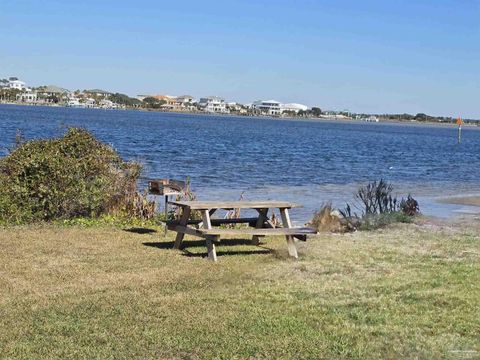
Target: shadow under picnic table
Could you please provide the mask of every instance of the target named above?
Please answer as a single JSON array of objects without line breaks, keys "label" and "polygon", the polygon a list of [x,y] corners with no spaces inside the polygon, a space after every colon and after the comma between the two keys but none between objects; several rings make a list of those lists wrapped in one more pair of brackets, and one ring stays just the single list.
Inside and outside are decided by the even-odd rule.
[{"label": "shadow under picnic table", "polygon": [[[217,256],[245,255],[262,254],[267,254],[272,253],[271,249],[261,247],[261,250],[256,246],[257,249],[245,250],[236,250],[226,251],[221,248],[243,245],[253,246],[250,239],[225,239],[217,243],[218,248],[217,252]],[[189,257],[206,257],[208,252],[192,252],[187,249],[190,248],[206,248],[205,240],[200,239],[198,240],[187,240],[183,241],[182,246],[183,255]],[[174,241],[168,241],[164,242],[144,242],[143,245],[160,249],[173,249]]]}]

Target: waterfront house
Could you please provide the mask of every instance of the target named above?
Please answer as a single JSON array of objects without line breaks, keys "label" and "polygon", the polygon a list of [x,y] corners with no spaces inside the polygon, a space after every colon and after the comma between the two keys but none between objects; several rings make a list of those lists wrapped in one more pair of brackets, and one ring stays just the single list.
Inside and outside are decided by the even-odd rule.
[{"label": "waterfront house", "polygon": [[302,104],[294,103],[290,103],[286,104],[281,104],[280,108],[283,114],[285,112],[291,113],[295,113],[297,114],[301,111],[306,111],[308,110],[308,106]]},{"label": "waterfront house", "polygon": [[257,100],[259,101],[255,101],[252,105],[252,110],[257,113],[274,116],[281,115],[282,111],[280,102],[273,100]]},{"label": "waterfront house", "polygon": [[109,100],[105,99],[102,99],[99,104],[101,108],[108,109],[117,109],[118,107],[119,106],[115,103]]},{"label": "waterfront house", "polygon": [[95,99],[91,98],[86,98],[84,102],[85,107],[88,108],[94,108],[96,105],[96,103]]},{"label": "waterfront house", "polygon": [[26,90],[27,89],[26,84],[25,82],[19,80],[18,78],[14,77],[10,77],[8,81],[8,87],[12,89],[16,89],[22,91]]},{"label": "waterfront house", "polygon": [[67,102],[66,101],[66,106],[69,107],[82,108],[86,106],[78,100],[80,99],[74,98],[69,98]]},{"label": "waterfront house", "polygon": [[70,92],[69,90],[53,85],[49,85],[47,86],[43,86],[38,88],[37,90],[38,94],[47,97],[55,96],[60,97],[67,96]]},{"label": "waterfront house", "polygon": [[178,104],[176,97],[168,95],[154,95],[152,97],[160,101],[163,101],[165,106],[166,105],[167,105],[171,107],[175,107],[179,105]]},{"label": "waterfront house", "polygon": [[183,95],[176,97],[176,101],[182,106],[187,107],[193,105],[193,104],[195,101],[194,97],[190,95]]},{"label": "waterfront house", "polygon": [[111,95],[112,95],[112,93],[104,90],[98,89],[93,89],[89,90],[84,90],[84,93],[96,96],[102,98],[106,99],[107,98]]},{"label": "waterfront house", "polygon": [[201,98],[198,104],[203,110],[203,111],[211,113],[229,113],[228,109],[226,108],[226,104],[224,99],[216,96],[207,96],[209,97]]},{"label": "waterfront house", "polygon": [[235,102],[231,102],[227,103],[227,108],[230,112],[231,113],[235,113],[244,115],[248,113],[247,112],[246,106],[243,105]]},{"label": "waterfront house", "polygon": [[35,92],[25,92],[16,95],[16,100],[23,103],[36,103],[37,101],[37,93]]},{"label": "waterfront house", "polygon": [[48,103],[53,103],[53,102],[57,103],[63,100],[67,100],[67,98],[70,92],[69,90],[53,85],[50,85],[46,86],[42,86],[37,88],[38,99]]}]

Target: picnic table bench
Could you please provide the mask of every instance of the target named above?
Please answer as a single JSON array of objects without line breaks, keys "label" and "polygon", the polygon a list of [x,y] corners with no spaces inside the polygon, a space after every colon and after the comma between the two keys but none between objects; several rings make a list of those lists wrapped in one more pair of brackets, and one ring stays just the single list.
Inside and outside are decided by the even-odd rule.
[{"label": "picnic table bench", "polygon": [[[170,204],[180,207],[183,211],[180,220],[167,222],[168,229],[177,232],[174,248],[181,249],[183,238],[187,234],[205,239],[208,253],[208,259],[216,261],[217,257],[215,247],[215,242],[219,240],[222,236],[228,235],[239,236],[245,235],[252,236],[252,245],[258,245],[260,237],[282,235],[286,237],[289,255],[294,258],[298,258],[294,238],[305,241],[307,235],[317,233],[316,229],[305,227],[292,227],[288,209],[300,207],[300,205],[288,202],[278,201],[171,201]],[[255,209],[259,215],[256,217],[229,219],[212,219],[211,216],[219,209],[227,210],[240,209]],[[268,213],[270,209],[278,209],[281,215],[282,221],[282,227],[278,227],[269,220]],[[240,224],[243,223],[248,224],[250,228],[241,229],[213,228],[213,226],[220,226],[226,224]],[[190,218],[194,210],[199,211],[202,216],[202,220],[195,220]]]}]

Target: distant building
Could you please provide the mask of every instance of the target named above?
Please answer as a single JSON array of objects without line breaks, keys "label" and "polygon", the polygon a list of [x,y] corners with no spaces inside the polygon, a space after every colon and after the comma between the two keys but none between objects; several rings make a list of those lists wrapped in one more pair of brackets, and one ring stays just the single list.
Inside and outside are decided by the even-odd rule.
[{"label": "distant building", "polygon": [[253,102],[251,107],[255,112],[259,112],[262,114],[276,116],[274,115],[279,115],[282,113],[281,104],[280,102],[273,100],[268,100],[264,101],[261,100]]},{"label": "distant building", "polygon": [[72,97],[71,99],[70,97],[66,103],[66,106],[69,107],[82,108],[86,106],[78,100],[80,99],[74,98]]},{"label": "distant building", "polygon": [[86,108],[94,108],[96,106],[96,102],[95,99],[91,98],[87,98],[87,100],[86,98],[84,104]]},{"label": "distant building", "polygon": [[179,107],[179,104],[176,98],[176,97],[168,95],[155,95],[151,97],[164,102],[164,105],[161,106],[166,109],[172,110]]},{"label": "distant building", "polygon": [[229,112],[226,107],[226,104],[224,99],[216,96],[208,96],[210,97],[201,98],[198,104],[205,112],[214,113],[227,113]]},{"label": "distant building", "polygon": [[104,99],[102,100],[101,100],[99,104],[100,106],[101,107],[105,109],[114,109],[118,108],[118,105],[110,100]]},{"label": "distant building", "polygon": [[60,97],[64,95],[68,95],[70,92],[69,90],[53,85],[50,85],[38,88],[37,92],[42,95],[46,97],[53,96]]},{"label": "distant building", "polygon": [[136,96],[137,99],[141,101],[142,101],[146,98],[151,96],[152,95],[140,94]]},{"label": "distant building", "polygon": [[294,112],[298,114],[300,111],[304,111],[308,110],[308,106],[302,104],[294,103],[291,103],[287,104],[281,104],[280,108],[282,112]]},{"label": "distant building", "polygon": [[21,102],[28,103],[33,103],[37,102],[37,93],[35,92],[28,92],[24,93],[21,93],[16,95],[16,100]]},{"label": "distant building", "polygon": [[42,86],[37,88],[36,90],[40,101],[48,103],[57,103],[63,100],[67,100],[70,93],[69,90],[53,85],[46,86]]},{"label": "distant building", "polygon": [[188,106],[193,104],[195,101],[194,97],[190,95],[183,95],[176,97],[176,101],[180,104],[184,106]]},{"label": "distant building", "polygon": [[8,86],[9,88],[16,89],[22,91],[27,89],[26,84],[25,82],[19,80],[18,78],[14,77],[10,77],[8,81]]},{"label": "distant building", "polygon": [[5,79],[0,79],[0,88],[5,88],[9,87],[9,80]]},{"label": "distant building", "polygon": [[112,95],[112,93],[104,90],[98,89],[92,89],[90,90],[85,90],[84,93],[95,95],[99,97],[107,98],[108,96]]}]

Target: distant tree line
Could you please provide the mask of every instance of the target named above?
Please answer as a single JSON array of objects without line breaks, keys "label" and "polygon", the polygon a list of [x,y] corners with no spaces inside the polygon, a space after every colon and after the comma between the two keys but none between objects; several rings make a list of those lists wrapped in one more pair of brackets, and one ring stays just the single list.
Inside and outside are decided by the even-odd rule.
[{"label": "distant tree line", "polygon": [[[458,118],[439,116],[433,116],[423,113],[417,113],[416,115],[405,113],[401,114],[375,114],[380,120],[403,121],[431,122],[451,123],[455,123]],[[469,123],[478,124],[478,120],[468,119],[463,119],[464,123]],[[372,114],[357,114],[357,116],[362,117],[368,117]]]},{"label": "distant tree line", "polygon": [[109,96],[109,100],[117,104],[122,105],[129,107],[139,107],[142,105],[142,101],[138,99],[129,97],[129,96],[124,94],[118,93],[114,93],[116,94],[112,94]]}]

